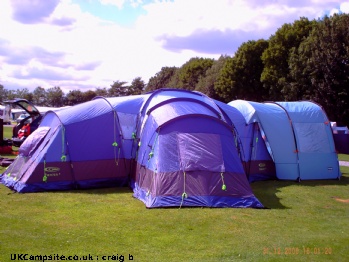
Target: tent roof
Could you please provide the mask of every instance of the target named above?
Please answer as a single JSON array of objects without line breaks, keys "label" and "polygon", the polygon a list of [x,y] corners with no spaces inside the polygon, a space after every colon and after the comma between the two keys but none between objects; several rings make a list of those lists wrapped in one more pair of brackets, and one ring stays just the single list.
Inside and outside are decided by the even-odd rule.
[{"label": "tent roof", "polygon": [[111,105],[117,112],[133,114],[138,114],[140,109],[147,100],[149,98],[150,94],[146,94],[142,95],[138,95],[121,97],[108,97],[110,98],[98,97],[94,99],[104,99],[108,101]]},{"label": "tent roof", "polygon": [[293,122],[301,122],[314,123],[321,122],[321,123],[329,121],[325,113],[320,106],[315,103],[308,101],[300,101],[296,102],[277,102],[275,103],[283,107],[288,113]]},{"label": "tent roof", "polygon": [[152,116],[154,120],[157,124],[158,127],[169,121],[177,117],[185,115],[191,115],[199,113],[203,115],[207,115],[218,118],[215,111],[213,111],[208,107],[201,103],[195,102],[195,100],[172,100],[172,102],[161,105],[163,106],[158,107],[154,110],[152,110]]},{"label": "tent roof", "polygon": [[214,101],[214,100],[201,93],[197,92],[192,92],[187,90],[177,89],[159,89],[151,93],[149,97],[143,106],[141,110],[141,114],[143,118],[144,117],[150,109],[159,104],[170,99],[175,98],[179,100],[184,99],[182,100],[186,100],[191,99],[200,101],[209,106],[214,110],[216,111],[219,118],[223,119],[223,116],[221,111]]},{"label": "tent roof", "polygon": [[106,103],[99,103],[101,102],[97,100],[94,100],[76,105],[75,106],[59,110],[60,111],[48,111],[47,114],[51,112],[55,113],[59,118],[61,122],[65,125],[83,121],[90,119],[92,119],[101,115],[112,111],[112,108]]}]

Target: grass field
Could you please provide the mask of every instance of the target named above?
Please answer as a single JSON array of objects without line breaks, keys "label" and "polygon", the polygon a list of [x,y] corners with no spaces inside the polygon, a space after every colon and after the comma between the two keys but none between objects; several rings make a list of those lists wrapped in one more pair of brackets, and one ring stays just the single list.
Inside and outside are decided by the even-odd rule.
[{"label": "grass field", "polygon": [[[340,167],[343,174],[342,180],[320,181],[304,181],[300,183],[285,181],[265,181],[252,184],[253,192],[268,209],[228,209],[188,208],[146,209],[143,203],[133,198],[131,190],[127,188],[117,188],[24,194],[14,193],[4,186],[0,184],[0,261],[18,261],[18,254],[28,254],[27,259],[31,256],[52,256],[52,261],[62,261],[62,256],[72,256],[80,261],[130,261],[130,257],[135,261],[323,261],[349,261],[349,167]],[[349,160],[348,155],[339,155],[340,160]]]}]

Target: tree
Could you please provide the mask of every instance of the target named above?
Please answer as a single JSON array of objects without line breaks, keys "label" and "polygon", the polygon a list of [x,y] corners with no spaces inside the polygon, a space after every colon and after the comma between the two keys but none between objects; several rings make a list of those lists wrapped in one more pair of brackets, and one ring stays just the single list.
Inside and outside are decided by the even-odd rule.
[{"label": "tree", "polygon": [[268,96],[263,88],[263,85],[260,80],[261,74],[263,70],[263,63],[261,59],[262,54],[268,46],[268,42],[265,40],[259,40],[257,41],[249,41],[241,45],[232,59],[228,59],[222,69],[220,76],[219,76],[215,86],[217,92],[225,102],[228,102],[235,99],[242,99],[256,101],[262,101],[267,100]]},{"label": "tree", "polygon": [[215,87],[216,83],[221,71],[229,57],[230,56],[223,56],[223,55],[219,57],[219,59],[214,61],[212,67],[206,70],[205,76],[200,78],[197,85],[196,84],[195,90],[201,92],[210,97],[214,99],[219,99],[220,97],[217,93]]},{"label": "tree", "polygon": [[79,104],[83,102],[85,102],[85,98],[82,91],[78,90],[70,90],[66,96],[66,105],[72,106],[73,105]]},{"label": "tree", "polygon": [[95,94],[97,95],[95,96],[100,96],[107,97],[108,95],[108,90],[105,88],[96,88]]},{"label": "tree", "polygon": [[168,87],[168,85],[171,79],[175,73],[178,69],[177,67],[162,67],[160,72],[156,73],[156,75],[150,78],[148,83],[146,87],[146,90],[147,92],[152,91],[163,88]]},{"label": "tree", "polygon": [[290,54],[294,48],[298,48],[301,43],[308,37],[313,27],[316,23],[316,21],[310,21],[306,18],[302,18],[296,21],[292,24],[284,24],[281,28],[276,31],[275,35],[271,36],[269,40],[269,45],[262,56],[264,67],[261,77],[261,79],[265,87],[269,92],[269,100],[284,100],[290,88],[289,84],[292,80],[289,70],[289,64]]},{"label": "tree", "polygon": [[144,81],[140,78],[142,77],[137,77],[132,81],[131,85],[128,89],[128,94],[126,95],[137,95],[142,94],[143,90],[144,92],[145,86],[146,86]]},{"label": "tree", "polygon": [[0,100],[1,102],[7,100],[7,91],[1,83],[0,85]]},{"label": "tree", "polygon": [[233,89],[233,82],[232,78],[233,72],[233,58],[231,57],[227,57],[222,68],[219,73],[217,80],[215,82],[214,88],[220,99],[218,99],[227,102],[236,99],[237,91]]},{"label": "tree", "polygon": [[45,106],[46,104],[46,90],[43,88],[39,86],[40,87],[35,88],[32,94],[33,94],[32,99],[34,100],[32,100],[35,105],[41,106]]},{"label": "tree", "polygon": [[[307,40],[300,47],[294,56],[291,70],[295,77],[299,77],[300,81],[296,84],[302,91],[307,89],[311,97],[317,102],[323,106],[332,121],[336,121],[340,124],[349,125],[349,31],[349,15],[345,14],[337,14],[331,17],[325,17],[322,21],[318,21],[318,23]],[[303,85],[309,85],[308,87]]]},{"label": "tree", "polygon": [[32,92],[31,94],[28,88],[21,88],[23,89],[18,89],[13,92],[13,93],[15,97],[16,98],[20,98],[25,99],[29,101],[32,101]]},{"label": "tree", "polygon": [[16,98],[17,97],[16,94],[15,90],[6,90],[6,100],[12,100]]},{"label": "tree", "polygon": [[60,107],[64,105],[64,99],[65,97],[63,92],[60,87],[56,86],[56,87],[49,88],[46,93],[47,101],[47,105],[49,106],[56,107]]},{"label": "tree", "polygon": [[94,91],[89,90],[85,92],[83,92],[82,96],[83,94],[83,101],[85,102],[90,101],[97,96],[97,93]]},{"label": "tree", "polygon": [[201,58],[195,57],[197,58],[192,58],[176,71],[174,75],[172,76],[168,86],[175,88],[180,88],[188,90],[194,90],[200,78],[204,76],[207,70],[213,65],[214,59],[205,58]]},{"label": "tree", "polygon": [[123,96],[127,95],[128,91],[128,87],[124,86],[127,82],[119,81],[114,81],[114,83],[112,84],[110,89],[108,89],[108,96],[113,97]]},{"label": "tree", "polygon": [[296,100],[294,101],[303,100],[309,100],[313,99],[313,94],[310,74],[312,73],[307,71],[305,68],[309,58],[311,57],[311,52],[309,48],[308,42],[311,38],[309,37],[302,42],[298,48],[294,48],[291,50],[290,57],[289,65],[290,69],[290,74],[293,80],[289,84],[288,92],[284,94],[286,100]]}]

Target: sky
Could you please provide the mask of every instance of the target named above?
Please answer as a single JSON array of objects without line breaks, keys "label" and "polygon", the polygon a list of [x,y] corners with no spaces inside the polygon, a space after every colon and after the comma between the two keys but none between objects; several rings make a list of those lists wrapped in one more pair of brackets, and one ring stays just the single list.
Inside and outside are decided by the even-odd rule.
[{"label": "sky", "polygon": [[123,81],[129,84],[138,76],[146,83],[164,67],[181,66],[194,57],[198,57],[218,59],[222,55],[233,56],[241,44],[250,40],[267,39],[286,23],[291,23],[303,16],[311,20],[336,13],[349,13],[349,1],[331,0],[174,0],[0,0],[0,83],[8,90],[26,88],[32,91],[39,86],[46,89],[58,86],[66,93],[72,90],[88,91],[97,88],[109,88],[116,81]]}]

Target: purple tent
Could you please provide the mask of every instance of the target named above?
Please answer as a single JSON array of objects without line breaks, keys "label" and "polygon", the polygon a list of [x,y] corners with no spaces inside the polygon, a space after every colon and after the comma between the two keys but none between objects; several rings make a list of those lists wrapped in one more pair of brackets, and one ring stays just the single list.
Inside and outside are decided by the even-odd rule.
[{"label": "purple tent", "polygon": [[141,112],[148,112],[144,115],[140,115],[142,126],[139,130],[139,148],[137,154],[137,169],[133,178],[134,196],[142,201],[149,207],[196,206],[221,207],[262,207],[262,205],[253,194],[247,179],[236,147],[233,127],[224,118],[224,114],[219,108],[214,101],[201,94],[180,90],[160,90],[153,93],[145,104]]},{"label": "purple tent", "polygon": [[129,182],[129,174],[134,162],[131,152],[131,148],[134,141],[132,134],[135,130],[136,118],[140,108],[147,96],[140,96],[113,98],[105,98],[99,97],[91,101],[58,111],[50,111],[46,113],[38,129],[31,134],[20,147],[18,156],[2,175],[1,182],[16,191],[24,193],[29,192],[75,189],[84,188],[93,188],[117,186],[127,186]]},{"label": "purple tent", "polygon": [[20,146],[19,155],[16,159],[1,176],[1,183],[21,193],[44,191],[131,185],[134,191],[134,196],[142,201],[149,207],[195,206],[220,207],[263,207],[252,192],[237,149],[235,130],[229,118],[212,99],[200,93],[174,89],[163,89],[147,94],[135,96],[108,98],[98,97],[91,101],[55,112],[47,112],[38,129]]}]

